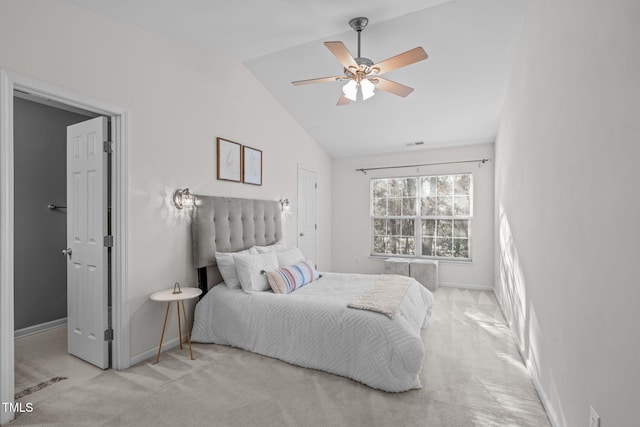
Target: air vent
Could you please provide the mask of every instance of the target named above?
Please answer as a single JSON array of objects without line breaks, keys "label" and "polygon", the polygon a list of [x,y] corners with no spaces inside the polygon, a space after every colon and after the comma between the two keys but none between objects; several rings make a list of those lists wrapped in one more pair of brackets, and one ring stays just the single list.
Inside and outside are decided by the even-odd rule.
[{"label": "air vent", "polygon": [[424,144],[424,141],[414,141],[416,142],[412,142],[406,143],[406,146],[410,147],[415,146],[419,146]]}]

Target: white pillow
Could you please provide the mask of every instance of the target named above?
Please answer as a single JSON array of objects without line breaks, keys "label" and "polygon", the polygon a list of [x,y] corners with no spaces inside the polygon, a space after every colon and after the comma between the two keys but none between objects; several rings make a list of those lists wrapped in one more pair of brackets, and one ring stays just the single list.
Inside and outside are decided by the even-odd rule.
[{"label": "white pillow", "polygon": [[[217,252],[216,250],[215,254],[217,265],[226,285],[230,289],[240,288],[241,286],[236,269],[235,262],[233,256],[234,253],[228,252]],[[253,247],[249,249],[237,252],[235,254],[256,254],[259,252]]]},{"label": "white pillow", "polygon": [[264,254],[262,253],[273,252],[278,252],[286,250],[287,248],[285,243],[284,240],[280,240],[274,244],[266,246],[254,246],[258,252],[259,253]]},{"label": "white pillow", "polygon": [[305,258],[301,251],[297,248],[293,248],[291,249],[287,249],[283,251],[277,252],[276,251],[276,255],[278,260],[278,264],[280,268],[284,267],[288,267],[298,263],[305,260]]},{"label": "white pillow", "polygon": [[270,252],[263,254],[234,254],[233,257],[235,262],[239,280],[243,291],[248,293],[265,291],[271,289],[266,276],[262,271],[270,271],[278,269],[278,260],[275,253]]}]

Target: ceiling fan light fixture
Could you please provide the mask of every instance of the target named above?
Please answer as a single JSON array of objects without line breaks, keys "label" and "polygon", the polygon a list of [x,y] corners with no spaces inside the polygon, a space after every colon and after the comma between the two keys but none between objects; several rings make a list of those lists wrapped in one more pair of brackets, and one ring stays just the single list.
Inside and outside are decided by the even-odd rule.
[{"label": "ceiling fan light fixture", "polygon": [[343,93],[346,98],[352,101],[356,101],[357,91],[359,86],[357,82],[354,80],[349,80],[349,82],[343,86]]},{"label": "ceiling fan light fixture", "polygon": [[363,101],[368,99],[375,95],[375,85],[368,79],[364,79],[360,82],[361,92],[362,90]]}]

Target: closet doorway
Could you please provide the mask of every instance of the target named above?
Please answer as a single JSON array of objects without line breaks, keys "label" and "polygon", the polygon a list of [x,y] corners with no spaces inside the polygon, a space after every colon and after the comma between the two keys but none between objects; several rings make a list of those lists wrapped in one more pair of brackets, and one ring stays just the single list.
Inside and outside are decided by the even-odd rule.
[{"label": "closet doorway", "polygon": [[[105,116],[111,121],[106,126],[112,143],[103,145],[105,149],[113,150],[112,159],[105,168],[111,172],[111,178],[103,180],[110,186],[111,196],[107,198],[111,209],[109,213],[111,228],[107,234],[114,237],[105,243],[110,247],[111,257],[104,269],[111,282],[112,334],[111,366],[116,369],[126,369],[130,365],[129,342],[128,237],[128,122],[129,111],[103,101],[3,69],[0,72],[0,234],[3,238],[0,242],[0,376],[3,380],[0,386],[0,400],[6,404],[0,412],[0,425],[14,419],[13,407],[14,399],[14,331],[20,328],[15,323],[19,316],[14,309],[14,287],[17,261],[14,251],[17,237],[16,227],[20,221],[14,209],[19,198],[16,187],[16,179],[20,177],[15,165],[14,122],[14,103],[18,102],[14,97],[14,93],[40,98],[44,103],[61,104],[67,110],[83,110],[91,116]],[[56,247],[54,254],[62,260],[69,255],[67,244],[63,244],[61,248]],[[47,197],[44,208],[57,212],[59,200],[49,202]],[[111,340],[110,333],[105,334],[93,334],[96,340]],[[36,257],[31,256],[31,269],[41,268]],[[56,208],[49,209],[49,203]],[[62,250],[68,251],[63,256]]]},{"label": "closet doorway", "polygon": [[14,280],[15,338],[44,331],[60,325],[67,325],[67,352],[102,369],[110,367],[108,337],[103,336],[109,328],[110,286],[107,274],[110,254],[109,247],[104,245],[103,236],[107,236],[111,227],[108,211],[110,174],[108,166],[110,154],[103,150],[103,141],[108,141],[108,118],[16,91],[14,99],[14,257]]}]

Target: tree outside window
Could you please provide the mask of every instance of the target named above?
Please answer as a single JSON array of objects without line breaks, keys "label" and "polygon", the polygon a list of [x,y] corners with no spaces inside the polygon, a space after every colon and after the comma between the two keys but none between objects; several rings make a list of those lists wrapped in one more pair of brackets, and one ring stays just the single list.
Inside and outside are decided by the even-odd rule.
[{"label": "tree outside window", "polygon": [[470,228],[472,216],[472,174],[466,174],[371,179],[372,255],[397,255],[460,259],[470,260]]}]

